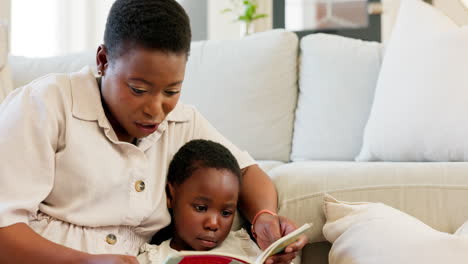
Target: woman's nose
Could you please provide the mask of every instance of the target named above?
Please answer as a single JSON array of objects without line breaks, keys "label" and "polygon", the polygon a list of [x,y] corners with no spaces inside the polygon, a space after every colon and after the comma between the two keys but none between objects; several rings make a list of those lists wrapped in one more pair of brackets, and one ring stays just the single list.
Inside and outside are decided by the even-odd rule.
[{"label": "woman's nose", "polygon": [[164,116],[163,106],[163,102],[159,96],[154,96],[156,97],[151,97],[146,104],[144,110],[143,110],[145,115],[149,118],[154,121],[162,121],[161,116]]}]

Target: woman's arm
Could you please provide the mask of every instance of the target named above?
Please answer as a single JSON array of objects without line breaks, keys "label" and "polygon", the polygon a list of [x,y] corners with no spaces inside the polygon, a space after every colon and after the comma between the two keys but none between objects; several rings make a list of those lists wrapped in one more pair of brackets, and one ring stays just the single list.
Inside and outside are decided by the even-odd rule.
[{"label": "woman's arm", "polygon": [[[241,210],[251,223],[257,213],[262,210],[267,209],[277,214],[277,193],[274,185],[267,174],[256,165],[252,165],[243,169],[240,203]],[[287,218],[282,216],[273,215],[266,213],[262,213],[257,217],[254,228],[256,233],[256,237],[257,243],[263,251],[273,242],[285,235],[293,231],[297,228],[294,222]],[[289,263],[294,259],[296,255],[307,243],[307,238],[303,235],[298,240],[287,247],[284,253],[275,255],[268,258],[266,264],[281,263]]]},{"label": "woman's arm", "polygon": [[119,255],[93,255],[68,248],[50,241],[40,236],[24,223],[19,223],[9,226],[0,228],[0,263],[8,264],[25,263],[42,263],[46,264],[50,263],[91,264],[97,264],[138,263],[135,257]]},{"label": "woman's arm", "polygon": [[[63,88],[58,85],[46,85],[38,80],[35,85],[16,89],[7,100],[3,101],[0,110],[0,223],[0,263],[97,263],[137,263],[134,257],[111,255],[91,255],[56,244],[40,236],[24,223],[28,221],[29,217],[37,212],[39,205],[49,194],[54,186],[56,154],[60,140],[61,130],[65,117]],[[17,188],[20,183],[22,188]]]},{"label": "woman's arm", "polygon": [[2,253],[0,256],[0,263],[81,263],[87,257],[85,253],[70,249],[45,239],[33,231],[30,227],[23,223],[19,223],[6,227],[0,228],[0,246]]},{"label": "woman's arm", "polygon": [[256,165],[246,167],[242,171],[242,183],[240,197],[240,208],[244,216],[251,222],[258,211],[266,209],[276,213],[278,204],[276,188],[266,173]]}]

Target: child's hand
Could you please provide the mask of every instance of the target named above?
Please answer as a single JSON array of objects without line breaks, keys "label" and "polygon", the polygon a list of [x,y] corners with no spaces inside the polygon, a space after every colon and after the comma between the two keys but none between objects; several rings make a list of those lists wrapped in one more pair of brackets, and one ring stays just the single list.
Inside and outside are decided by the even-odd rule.
[{"label": "child's hand", "polygon": [[103,254],[101,255],[90,255],[90,257],[83,262],[81,263],[86,264],[137,264],[139,263],[136,258],[136,257],[132,256],[122,255]]}]

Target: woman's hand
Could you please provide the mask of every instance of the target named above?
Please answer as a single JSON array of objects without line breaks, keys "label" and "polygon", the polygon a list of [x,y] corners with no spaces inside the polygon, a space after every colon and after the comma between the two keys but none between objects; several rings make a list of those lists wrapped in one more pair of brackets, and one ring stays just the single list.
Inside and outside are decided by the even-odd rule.
[{"label": "woman's hand", "polygon": [[102,254],[100,255],[89,255],[89,258],[82,262],[80,263],[87,264],[137,264],[139,263],[136,258],[136,257],[132,256],[122,255]]},{"label": "woman's hand", "polygon": [[[257,219],[253,228],[255,229],[257,243],[262,250],[264,250],[271,244],[280,238],[294,231],[298,227],[289,219],[282,216],[276,216],[266,213],[262,213]],[[284,253],[280,253],[270,257],[267,259],[266,264],[283,264],[290,263],[296,256],[299,251],[306,245],[308,241],[306,236],[302,234],[297,241],[289,245],[285,248]]]}]

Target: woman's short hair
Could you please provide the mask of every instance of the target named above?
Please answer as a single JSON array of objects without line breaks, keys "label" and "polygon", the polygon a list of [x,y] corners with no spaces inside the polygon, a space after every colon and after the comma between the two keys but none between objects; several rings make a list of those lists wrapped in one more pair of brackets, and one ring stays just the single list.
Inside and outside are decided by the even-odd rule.
[{"label": "woman's short hair", "polygon": [[182,6],[174,0],[116,0],[112,6],[108,15],[104,35],[104,43],[107,53],[110,58],[116,58],[121,56],[129,49],[136,47],[140,47],[148,49],[188,55],[190,49],[191,35],[190,23],[189,18]]}]

